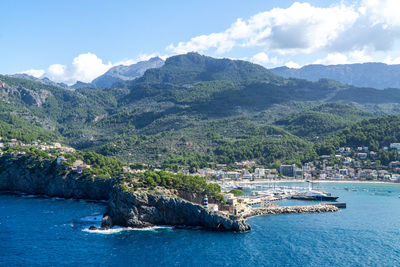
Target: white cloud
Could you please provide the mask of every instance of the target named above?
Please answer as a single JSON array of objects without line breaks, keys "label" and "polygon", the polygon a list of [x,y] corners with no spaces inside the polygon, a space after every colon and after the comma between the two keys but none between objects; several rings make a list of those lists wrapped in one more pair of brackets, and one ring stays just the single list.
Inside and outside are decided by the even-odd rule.
[{"label": "white cloud", "polygon": [[279,61],[278,58],[274,57],[270,58],[265,52],[261,52],[256,54],[250,59],[251,62],[262,65],[266,66],[267,65],[277,65]]},{"label": "white cloud", "polygon": [[47,75],[51,75],[49,76],[53,78],[53,79],[57,77],[62,78],[66,73],[67,67],[65,65],[57,64],[52,64],[54,65],[50,65],[47,70]]},{"label": "white cloud", "polygon": [[204,52],[212,48],[216,50],[216,53],[223,53],[229,51],[236,46],[243,47],[266,47],[284,53],[300,51],[305,52],[310,52],[327,46],[331,40],[336,38],[356,21],[360,14],[351,6],[338,5],[327,8],[318,8],[306,3],[296,3],[285,9],[279,8],[275,8],[269,11],[257,14],[246,21],[239,19],[223,32],[209,34],[195,37],[187,42],[181,42],[176,45],[170,44],[166,49],[178,53],[194,51]]},{"label": "white cloud", "polygon": [[172,44],[167,47],[167,50],[171,51],[175,53],[179,54],[196,51],[199,52],[203,52],[211,48],[216,48],[217,53],[222,53],[230,51],[234,47],[235,43],[234,41],[228,38],[227,34],[223,33],[213,33],[209,35],[203,35],[192,38],[189,42],[181,42],[176,46],[172,45]]},{"label": "white cloud", "polygon": [[290,61],[286,63],[285,66],[289,68],[293,68],[297,69],[302,67],[298,64],[292,61]]},{"label": "white cloud", "polygon": [[367,50],[363,49],[364,50],[357,50],[351,51],[347,53],[338,53],[340,52],[332,53],[328,53],[328,54],[325,58],[319,59],[313,62],[313,64],[322,64],[329,65],[342,64],[361,63],[368,62],[372,61],[372,58],[368,55],[367,54]]},{"label": "white cloud", "polygon": [[102,60],[92,53],[85,53],[75,57],[70,65],[54,64],[50,65],[47,69],[43,75],[56,82],[62,82],[66,83],[70,85],[78,81],[87,82],[91,82],[95,78],[105,73],[105,72],[114,65],[109,62],[105,64]]},{"label": "white cloud", "polygon": [[[397,12],[400,8],[400,0],[359,0],[350,5],[341,0],[341,3],[322,8],[314,6],[306,2],[302,3],[296,2],[287,8],[276,8],[256,14],[246,20],[240,18],[224,31],[196,36],[187,41],[169,45],[166,49],[174,53],[183,53],[194,51],[221,54],[229,52],[236,48],[246,48],[268,50],[268,57],[275,54],[290,56],[302,54],[306,55],[313,53],[325,54],[327,58],[318,60],[324,62],[345,62],[373,60],[375,53],[386,52],[391,52],[399,48],[400,38],[400,17]],[[264,63],[268,61],[266,57],[262,58],[260,54],[252,60],[255,62]],[[368,55],[364,51],[368,51]]]},{"label": "white cloud", "polygon": [[104,74],[107,70],[113,66],[109,61],[106,65],[102,61],[102,59],[98,58],[95,54],[89,53],[85,53],[87,54],[82,54],[77,57],[73,60],[71,68],[72,74],[72,78],[78,80],[85,82],[89,82],[100,75]]},{"label": "white cloud", "polygon": [[384,27],[400,26],[400,18],[399,14],[400,6],[400,2],[397,0],[363,0],[360,9],[359,7],[359,12],[364,15],[368,16],[373,25],[382,24],[383,28]]},{"label": "white cloud", "polygon": [[316,60],[313,64],[322,64],[327,65],[344,64],[348,64],[349,62],[348,57],[345,55],[341,53],[329,53],[325,58]]},{"label": "white cloud", "polygon": [[34,77],[39,78],[45,73],[45,70],[39,69],[30,69],[28,70],[20,72],[26,74],[27,74]]},{"label": "white cloud", "polygon": [[267,54],[263,52],[261,52],[257,54],[252,57],[251,60],[252,62],[263,65],[267,64],[271,61],[270,60]]},{"label": "white cloud", "polygon": [[393,58],[390,56],[388,56],[383,62],[390,65],[396,64],[400,64],[400,57]]}]

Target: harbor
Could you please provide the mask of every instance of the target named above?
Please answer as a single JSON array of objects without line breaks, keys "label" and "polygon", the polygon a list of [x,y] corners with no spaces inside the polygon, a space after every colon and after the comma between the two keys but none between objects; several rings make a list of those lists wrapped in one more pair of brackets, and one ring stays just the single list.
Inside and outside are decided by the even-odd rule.
[{"label": "harbor", "polygon": [[[316,213],[329,212],[336,212],[343,208],[346,208],[347,204],[343,202],[335,202],[339,197],[319,189],[317,184],[308,180],[306,185],[298,183],[289,184],[279,183],[274,181],[256,182],[229,181],[220,183],[225,201],[229,207],[229,211],[235,215],[245,218],[261,215],[274,214]],[[283,206],[279,203],[285,200],[290,200],[292,205],[288,206]],[[304,201],[311,203],[306,205]],[[299,204],[295,203],[299,199]],[[329,201],[324,203],[320,201]]]}]

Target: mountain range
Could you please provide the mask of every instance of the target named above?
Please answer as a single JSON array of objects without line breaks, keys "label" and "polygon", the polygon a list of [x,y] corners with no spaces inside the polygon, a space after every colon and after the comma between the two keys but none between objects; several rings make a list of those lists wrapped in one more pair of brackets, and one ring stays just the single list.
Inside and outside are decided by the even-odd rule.
[{"label": "mountain range", "polygon": [[[317,81],[321,79],[327,79],[350,85],[357,87],[363,87],[380,89],[391,88],[400,88],[400,81],[398,78],[400,75],[400,65],[390,65],[382,63],[359,63],[355,64],[327,65],[316,64],[303,66],[302,68],[289,68],[285,66],[269,69],[270,73],[286,78],[294,78],[303,79],[311,81]],[[133,80],[142,76],[147,69],[159,68],[163,66],[164,60],[158,57],[154,57],[146,61],[141,61],[131,65],[119,65],[111,68],[104,74],[96,78],[90,83],[85,83],[78,80],[74,85],[70,86],[63,83],[59,83],[52,81],[47,77],[41,78],[36,78],[27,74],[18,74],[8,75],[11,77],[21,78],[39,82],[49,85],[58,86],[65,89],[92,88],[110,88],[114,86],[118,87],[123,86],[123,82]],[[205,77],[200,77],[200,79],[208,79]],[[223,60],[230,62],[227,58]],[[183,66],[185,62],[181,62]]]},{"label": "mountain range", "polygon": [[[400,114],[400,89],[387,89],[361,88],[326,79],[313,82],[301,79],[277,76],[262,66],[241,60],[218,59],[193,53],[170,57],[157,68],[148,68],[143,75],[134,79],[121,79],[109,88],[93,88],[87,87],[70,90],[28,79],[0,75],[0,132],[6,136],[20,138],[28,136],[32,139],[57,140],[79,149],[117,157],[132,163],[141,163],[172,168],[177,165],[192,166],[206,166],[211,162],[230,164],[244,160],[256,160],[259,164],[270,165],[279,162],[298,162],[313,159],[318,151],[332,151],[333,143],[325,144],[323,149],[317,150],[319,143],[329,139],[337,132],[353,124],[389,114]],[[400,118],[395,116],[389,120],[391,124]],[[117,68],[109,74],[116,76]],[[125,77],[131,74],[124,68]]]},{"label": "mountain range", "polygon": [[17,74],[7,75],[14,78],[18,78],[25,79],[41,83],[46,85],[57,86],[66,89],[71,89],[67,84],[63,83],[58,83],[53,81],[46,77],[41,78],[37,78],[33,76],[23,73],[15,73]]},{"label": "mountain range", "polygon": [[323,78],[334,80],[347,84],[359,87],[367,87],[380,89],[389,88],[400,88],[400,65],[389,65],[382,63],[363,63],[361,64],[326,65],[307,65],[300,68],[295,68],[281,67],[270,69],[271,72],[277,75],[287,78],[296,78],[305,79],[311,81],[316,81]]}]

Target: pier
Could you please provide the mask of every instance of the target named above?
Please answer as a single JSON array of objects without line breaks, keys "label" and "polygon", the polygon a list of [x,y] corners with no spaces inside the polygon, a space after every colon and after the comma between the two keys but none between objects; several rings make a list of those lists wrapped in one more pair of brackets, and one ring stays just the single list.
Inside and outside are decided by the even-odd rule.
[{"label": "pier", "polygon": [[252,208],[245,211],[240,216],[244,218],[247,218],[260,215],[275,214],[286,214],[307,213],[314,213],[331,212],[335,212],[341,210],[335,206],[330,203],[321,204],[308,206],[280,206],[276,204],[271,204],[265,207],[256,208]]}]

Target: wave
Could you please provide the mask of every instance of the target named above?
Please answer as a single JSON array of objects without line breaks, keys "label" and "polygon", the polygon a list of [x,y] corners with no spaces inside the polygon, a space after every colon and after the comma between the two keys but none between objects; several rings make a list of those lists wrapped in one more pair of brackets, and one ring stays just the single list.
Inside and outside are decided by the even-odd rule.
[{"label": "wave", "polygon": [[114,226],[113,228],[105,230],[97,229],[99,230],[89,230],[89,228],[82,229],[82,231],[90,233],[102,234],[106,234],[106,235],[119,233],[125,231],[149,231],[156,232],[160,230],[170,230],[175,228],[172,226],[155,226],[140,228],[124,227]]}]

